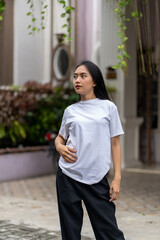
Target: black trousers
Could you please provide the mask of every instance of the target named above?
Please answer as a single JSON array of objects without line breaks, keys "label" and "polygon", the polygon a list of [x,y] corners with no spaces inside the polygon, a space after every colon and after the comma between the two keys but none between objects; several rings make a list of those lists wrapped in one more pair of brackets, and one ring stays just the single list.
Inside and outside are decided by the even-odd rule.
[{"label": "black trousers", "polygon": [[57,187],[57,193],[59,214],[61,227],[62,236],[62,240],[81,240],[81,231],[83,218],[82,199],[87,210],[91,223],[96,239],[97,240],[124,240],[123,234],[118,228],[115,216],[115,205],[113,202],[109,202],[110,197],[109,194],[109,185],[106,177],[103,178],[99,183],[91,185],[84,184],[76,181],[62,173],[62,170],[58,167],[56,183]]}]

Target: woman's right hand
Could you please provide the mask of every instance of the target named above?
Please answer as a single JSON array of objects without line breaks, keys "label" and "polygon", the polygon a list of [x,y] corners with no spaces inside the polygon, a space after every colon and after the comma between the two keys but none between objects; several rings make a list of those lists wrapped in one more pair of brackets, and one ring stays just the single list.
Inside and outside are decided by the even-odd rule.
[{"label": "woman's right hand", "polygon": [[77,150],[75,150],[72,148],[71,148],[68,146],[61,144],[60,144],[57,146],[57,150],[62,157],[63,157],[64,161],[65,161],[69,163],[73,163],[77,161],[77,156],[75,155],[76,151]]}]

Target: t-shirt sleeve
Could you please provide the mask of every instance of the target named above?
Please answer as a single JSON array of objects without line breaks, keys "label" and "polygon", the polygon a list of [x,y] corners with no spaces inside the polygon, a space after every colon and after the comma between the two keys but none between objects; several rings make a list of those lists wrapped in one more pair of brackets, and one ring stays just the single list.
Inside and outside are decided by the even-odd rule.
[{"label": "t-shirt sleeve", "polygon": [[59,131],[59,135],[60,135],[66,140],[67,139],[69,134],[69,130],[67,124],[67,114],[65,109],[63,116],[60,129]]},{"label": "t-shirt sleeve", "polygon": [[124,134],[124,133],[121,123],[117,107],[114,105],[111,111],[110,116],[110,137],[112,137]]}]

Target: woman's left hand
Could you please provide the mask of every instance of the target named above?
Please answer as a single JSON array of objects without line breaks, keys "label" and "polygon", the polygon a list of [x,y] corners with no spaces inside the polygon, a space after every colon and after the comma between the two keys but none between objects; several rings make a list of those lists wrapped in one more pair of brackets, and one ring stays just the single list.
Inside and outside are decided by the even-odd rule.
[{"label": "woman's left hand", "polygon": [[111,184],[110,187],[110,200],[109,201],[111,202],[118,199],[120,192],[120,184],[121,180],[118,179],[114,179]]}]

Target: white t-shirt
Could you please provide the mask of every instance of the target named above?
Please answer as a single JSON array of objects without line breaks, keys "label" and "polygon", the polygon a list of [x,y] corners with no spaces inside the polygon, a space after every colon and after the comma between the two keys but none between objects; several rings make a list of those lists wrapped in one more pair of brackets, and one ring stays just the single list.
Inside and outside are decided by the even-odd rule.
[{"label": "white t-shirt", "polygon": [[116,105],[112,102],[108,100],[102,100],[98,98],[84,101],[80,101],[77,103],[71,105],[65,109],[59,134],[66,140],[67,140],[66,145],[72,148],[77,151],[76,154],[78,158],[76,162],[72,163],[66,163],[61,156],[59,161],[59,165],[63,173],[75,180],[87,184],[94,184],[102,180],[102,178],[106,175],[110,168],[111,160],[111,140],[110,138],[124,133],[121,124],[119,116]]}]

